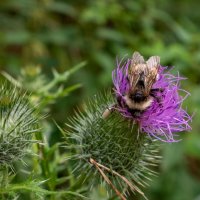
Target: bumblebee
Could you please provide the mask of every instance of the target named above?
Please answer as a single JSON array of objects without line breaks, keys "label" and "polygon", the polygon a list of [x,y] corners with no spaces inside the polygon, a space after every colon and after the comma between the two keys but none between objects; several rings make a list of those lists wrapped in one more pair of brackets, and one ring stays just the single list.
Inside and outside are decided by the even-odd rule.
[{"label": "bumblebee", "polygon": [[[134,52],[132,58],[130,67],[128,72],[128,76],[127,78],[130,86],[128,91],[124,94],[123,98],[125,102],[125,104],[128,110],[132,115],[134,117],[139,117],[142,112],[144,111],[151,105],[155,98],[159,101],[158,97],[156,97],[156,92],[160,91],[161,93],[163,89],[157,88],[152,88],[153,85],[159,77],[158,70],[159,72],[160,61],[160,57],[158,56],[154,56],[150,57],[146,62],[139,52]],[[106,118],[110,113],[110,112],[114,109],[110,108],[103,113],[103,118]],[[118,98],[118,100],[119,106],[121,102]]]},{"label": "bumblebee", "polygon": [[151,57],[145,62],[144,58],[138,52],[134,52],[133,56],[132,57],[131,64],[128,75],[128,80],[130,85],[130,89],[127,92],[124,97],[125,102],[129,110],[132,114],[137,116],[138,115],[144,111],[151,105],[155,97],[155,92],[160,91],[160,89],[152,89],[152,86],[159,77],[158,76],[158,72],[160,64],[160,57],[156,56]]}]

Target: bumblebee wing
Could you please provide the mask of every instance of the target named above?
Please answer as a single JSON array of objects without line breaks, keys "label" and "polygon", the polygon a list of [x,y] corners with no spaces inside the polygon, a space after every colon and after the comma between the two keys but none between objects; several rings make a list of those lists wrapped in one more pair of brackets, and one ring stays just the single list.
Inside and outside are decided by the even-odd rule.
[{"label": "bumblebee wing", "polygon": [[153,56],[149,58],[146,63],[147,65],[147,74],[145,83],[146,86],[145,91],[146,89],[146,93],[148,93],[152,87],[153,84],[155,83],[158,72],[158,69],[160,65],[160,57],[158,56]]},{"label": "bumblebee wing", "polygon": [[142,55],[138,52],[134,52],[132,58],[132,60],[131,65],[144,64],[145,62],[144,58],[142,57],[144,56],[140,56]]},{"label": "bumblebee wing", "polygon": [[143,66],[145,63],[145,61],[142,55],[138,52],[134,52],[132,57],[130,70],[129,71],[129,79],[131,87],[134,88],[139,79],[139,76],[140,72],[142,72],[143,70],[142,64]]},{"label": "bumblebee wing", "polygon": [[149,69],[152,70],[154,68],[158,69],[157,68],[159,67],[160,63],[160,57],[158,56],[153,56],[149,58],[146,63]]},{"label": "bumblebee wing", "polygon": [[160,65],[160,57],[158,56],[153,56],[149,58],[146,63],[147,64],[148,80],[146,81],[151,82],[151,81],[155,82],[156,77],[158,73],[158,69]]}]

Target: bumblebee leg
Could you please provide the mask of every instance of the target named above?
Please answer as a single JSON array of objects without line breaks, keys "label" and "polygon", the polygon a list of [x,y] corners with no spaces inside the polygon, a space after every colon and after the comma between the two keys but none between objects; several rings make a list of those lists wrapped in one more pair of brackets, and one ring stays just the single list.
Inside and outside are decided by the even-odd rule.
[{"label": "bumblebee leg", "polygon": [[161,88],[153,88],[155,89],[151,89],[150,94],[150,96],[154,97],[160,105],[161,103],[161,97],[156,96],[155,92],[156,93],[157,92],[161,92],[161,93],[165,90]]},{"label": "bumblebee leg", "polygon": [[160,105],[161,103],[161,98],[157,96],[153,93],[151,94],[150,94],[155,100],[156,98],[156,100]]},{"label": "bumblebee leg", "polygon": [[162,92],[165,90],[162,88],[154,88],[150,90],[150,93],[159,92],[163,93]]},{"label": "bumblebee leg", "polygon": [[107,109],[103,112],[102,117],[104,119],[106,119],[114,110],[115,105],[114,105],[109,108],[105,108]]}]

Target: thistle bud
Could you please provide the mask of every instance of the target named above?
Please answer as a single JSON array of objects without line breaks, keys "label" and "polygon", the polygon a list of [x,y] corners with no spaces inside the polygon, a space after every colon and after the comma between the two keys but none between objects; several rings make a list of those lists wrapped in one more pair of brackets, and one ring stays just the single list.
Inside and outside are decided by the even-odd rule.
[{"label": "thistle bud", "polygon": [[38,121],[35,109],[31,107],[26,96],[26,94],[21,91],[17,91],[16,87],[8,86],[5,84],[0,86],[0,166],[7,165],[7,166],[11,165],[14,161],[22,159],[28,152],[28,149],[33,142],[33,136],[38,130]]}]

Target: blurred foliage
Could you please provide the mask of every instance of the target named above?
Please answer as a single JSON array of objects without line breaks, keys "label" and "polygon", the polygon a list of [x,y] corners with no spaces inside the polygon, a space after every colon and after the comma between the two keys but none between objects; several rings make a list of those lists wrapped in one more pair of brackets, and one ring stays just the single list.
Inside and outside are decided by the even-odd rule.
[{"label": "blurred foliage", "polygon": [[[43,122],[46,126],[43,136],[48,146],[43,149],[46,160],[42,165],[48,164],[50,176],[64,178],[68,180],[64,185],[65,189],[75,181],[68,177],[71,170],[70,164],[63,164],[64,157],[67,152],[60,151],[55,142],[59,142],[61,138],[58,130],[52,122],[51,118],[55,119],[59,125],[63,126],[75,105],[81,107],[85,98],[111,86],[111,73],[115,65],[116,56],[120,58],[126,55],[130,56],[135,49],[147,57],[155,54],[161,56],[161,63],[165,66],[175,66],[173,70],[188,78],[183,84],[183,88],[190,91],[191,95],[184,105],[191,113],[195,113],[191,133],[184,134],[182,142],[176,144],[164,145],[163,150],[164,159],[160,169],[160,175],[151,183],[151,187],[147,191],[150,199],[162,199],[179,200],[200,199],[200,128],[199,124],[200,114],[200,66],[200,32],[199,23],[200,19],[199,8],[200,4],[199,0],[167,0],[140,0],[136,1],[130,0],[123,1],[115,0],[88,0],[84,1],[78,0],[7,0],[0,2],[0,69],[16,79],[22,86],[33,94],[30,98],[44,99],[48,100],[48,93],[39,93],[38,89],[48,85],[56,77],[52,75],[53,71],[63,74],[79,63],[86,60],[87,64],[84,68],[77,71],[67,82],[63,81],[56,83],[50,92],[54,104],[44,103],[43,108],[49,113],[49,117]],[[66,89],[79,83],[83,86],[70,94],[67,98],[59,92],[60,84]],[[91,196],[95,200],[106,199],[106,192],[102,188],[91,192]],[[39,172],[36,160],[32,161],[28,159],[31,169],[26,169],[26,173],[33,168],[42,180],[48,176]],[[51,190],[56,190],[58,186],[52,181],[47,181]],[[27,178],[24,174],[18,173],[18,181]],[[81,190],[81,186],[77,184],[73,187]],[[36,75],[30,78],[32,69]]]}]

